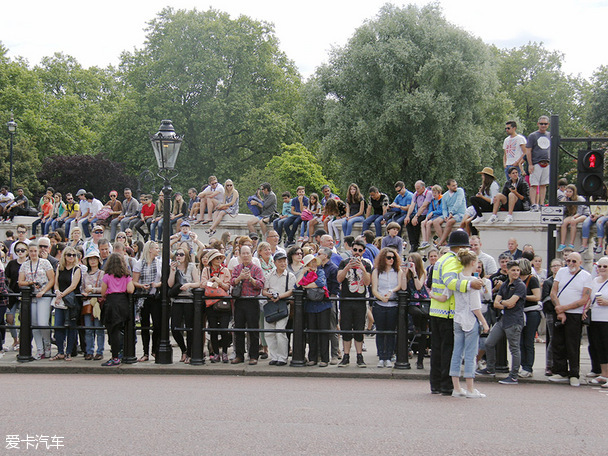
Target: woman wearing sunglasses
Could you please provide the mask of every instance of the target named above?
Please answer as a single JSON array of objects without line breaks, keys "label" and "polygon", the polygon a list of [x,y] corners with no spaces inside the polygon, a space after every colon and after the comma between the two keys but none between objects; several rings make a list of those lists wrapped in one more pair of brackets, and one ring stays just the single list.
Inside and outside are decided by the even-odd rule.
[{"label": "woman wearing sunglasses", "polygon": [[[5,269],[5,276],[8,283],[9,291],[15,293],[20,293],[19,282],[19,272],[22,265],[28,258],[28,247],[26,243],[18,241],[14,245],[14,251],[18,258],[9,261]],[[16,313],[19,306],[19,301],[17,297],[11,296],[9,299],[9,304],[5,316],[7,325],[14,325]],[[19,339],[17,329],[13,327],[10,331],[13,338],[12,350],[17,350],[19,346]]]},{"label": "woman wearing sunglasses", "polygon": [[[39,258],[38,243],[32,242],[28,247],[29,258],[22,265],[20,269],[18,283],[20,287],[30,287],[32,291],[31,314],[31,324],[34,326],[44,326],[48,325],[51,311],[51,305],[52,297],[43,296],[52,289],[55,282],[55,274],[50,262],[46,259]],[[36,343],[37,351],[35,359],[50,358],[51,354],[50,329],[32,329],[33,337]]]},{"label": "woman wearing sunglasses", "polygon": [[217,226],[218,226],[226,214],[234,217],[238,215],[239,201],[239,193],[234,187],[233,181],[229,179],[224,184],[225,193],[224,191],[224,199],[223,203],[217,206],[213,213],[213,222],[210,228],[205,231],[209,236],[213,236],[215,234]]},{"label": "woman wearing sunglasses", "polygon": [[[400,290],[403,278],[403,272],[400,267],[401,259],[395,249],[388,247],[381,250],[375,260],[375,268],[372,273],[372,293],[376,299],[373,304],[372,313],[378,331],[395,331],[397,325],[398,305],[396,292]],[[393,367],[391,360],[395,345],[395,336],[391,334],[376,334],[376,343],[379,360],[377,367]]]},{"label": "woman wearing sunglasses", "polygon": [[[77,331],[75,327],[80,316],[80,312],[81,308],[79,300],[75,295],[75,291],[79,290],[81,278],[81,270],[77,263],[77,251],[72,247],[66,247],[62,254],[54,281],[55,297],[53,304],[55,308],[55,317],[54,322],[56,343],[58,348],[58,354],[50,359],[53,361],[63,359],[67,361],[71,361],[71,354],[77,339]],[[67,332],[67,348],[65,346],[66,326],[68,327]]]}]

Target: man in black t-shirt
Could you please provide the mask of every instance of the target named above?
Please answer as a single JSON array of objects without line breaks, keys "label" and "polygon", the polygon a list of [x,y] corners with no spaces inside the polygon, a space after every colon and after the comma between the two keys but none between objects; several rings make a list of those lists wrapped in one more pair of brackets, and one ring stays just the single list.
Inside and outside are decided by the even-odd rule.
[{"label": "man in black t-shirt", "polygon": [[375,224],[376,236],[382,236],[382,226],[385,222],[384,217],[389,207],[390,200],[386,194],[380,192],[376,187],[372,186],[369,190],[370,197],[369,204],[366,216],[367,218],[363,221],[362,228],[362,232],[368,230],[372,223]]},{"label": "man in black t-shirt", "polygon": [[[337,280],[341,285],[340,298],[366,297],[368,287],[371,282],[371,276],[372,268],[370,263],[362,258],[366,247],[364,242],[360,240],[354,240],[351,258],[342,260],[338,268]],[[340,330],[364,330],[367,307],[366,301],[340,301]],[[362,354],[363,342],[363,334],[352,334],[344,333],[343,338],[343,346],[344,352],[342,360],[338,367],[346,367],[350,361],[350,355],[351,341],[354,335],[358,367],[365,367]]]}]

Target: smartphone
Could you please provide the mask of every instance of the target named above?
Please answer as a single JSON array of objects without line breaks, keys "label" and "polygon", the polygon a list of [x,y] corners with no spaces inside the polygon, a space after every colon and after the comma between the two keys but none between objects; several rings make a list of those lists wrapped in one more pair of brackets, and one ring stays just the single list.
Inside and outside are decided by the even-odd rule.
[{"label": "smartphone", "polygon": [[473,278],[474,277],[478,278],[479,277],[479,273],[478,272],[474,272],[473,274]]}]

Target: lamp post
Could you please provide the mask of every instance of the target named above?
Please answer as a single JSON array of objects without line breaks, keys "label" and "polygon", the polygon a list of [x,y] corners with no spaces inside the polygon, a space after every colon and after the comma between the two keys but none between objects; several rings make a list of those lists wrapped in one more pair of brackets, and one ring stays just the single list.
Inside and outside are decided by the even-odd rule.
[{"label": "lamp post", "polygon": [[163,193],[164,197],[162,250],[161,307],[161,332],[159,348],[155,362],[159,364],[169,364],[173,363],[172,349],[169,339],[169,308],[168,283],[170,259],[170,222],[171,180],[178,174],[168,175],[173,171],[183,138],[175,134],[174,128],[171,120],[162,120],[159,130],[156,134],[150,136],[151,142],[159,168],[159,175],[164,181]]},{"label": "lamp post", "polygon": [[10,159],[9,157],[10,165],[9,191],[12,192],[13,190],[13,138],[16,132],[17,128],[17,124],[14,120],[12,112],[11,115],[11,121],[7,122],[7,126],[10,138]]}]

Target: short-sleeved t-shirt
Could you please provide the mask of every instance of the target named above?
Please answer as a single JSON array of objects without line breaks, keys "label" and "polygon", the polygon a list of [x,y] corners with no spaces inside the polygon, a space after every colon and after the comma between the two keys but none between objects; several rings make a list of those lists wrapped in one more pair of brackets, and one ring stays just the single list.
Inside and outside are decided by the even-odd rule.
[{"label": "short-sleeved t-shirt", "polygon": [[[347,273],[345,279],[342,281],[341,286],[340,296],[345,297],[366,297],[367,288],[363,283],[363,271],[359,268],[351,268]],[[345,269],[351,259],[345,259],[340,262],[338,271]],[[366,261],[361,261],[366,271],[370,274],[372,273],[372,266]]]},{"label": "short-sleeved t-shirt", "polygon": [[103,274],[102,281],[107,285],[107,289],[106,294],[119,293],[125,293],[127,290],[127,286],[132,280],[132,276],[125,276],[118,278],[113,275],[109,274]]},{"label": "short-sleeved t-shirt", "polygon": [[383,215],[383,211],[384,207],[389,205],[390,203],[388,196],[384,193],[380,193],[379,199],[375,199],[370,197],[369,202],[373,209],[373,215]]},{"label": "short-sleeved t-shirt", "polygon": [[594,300],[596,293],[601,293],[603,299],[608,301],[608,282],[604,286],[604,281],[600,277],[596,277],[591,283],[592,293],[591,292],[592,306],[591,310],[592,316],[592,320],[598,322],[608,322],[608,306],[601,306],[596,302]]},{"label": "short-sleeved t-shirt", "polygon": [[503,143],[503,148],[506,154],[506,165],[507,167],[514,164],[518,160],[521,158],[524,153],[521,146],[523,145],[525,146],[527,142],[525,137],[518,134],[513,137],[510,136],[506,137]]},{"label": "short-sleeved t-shirt", "polygon": [[[574,279],[568,268],[564,267],[559,270],[555,276],[555,281],[559,283],[558,291],[560,304],[570,304],[583,298],[583,288],[591,288],[591,276],[586,270],[580,270]],[[583,306],[579,306],[578,308],[566,310],[566,313],[578,314],[582,314],[583,310]]]},{"label": "short-sleeved t-shirt", "polygon": [[549,161],[550,147],[550,135],[547,131],[544,135],[538,131],[535,131],[528,136],[528,140],[526,146],[527,148],[531,149],[531,154],[532,164],[534,165],[542,161]]},{"label": "short-sleeved t-shirt", "polygon": [[28,259],[21,265],[20,272],[24,274],[27,282],[32,282],[37,283],[44,287],[49,281],[46,271],[53,270],[51,263],[45,259],[39,258],[38,262],[34,264]]},{"label": "short-sleeved t-shirt", "polygon": [[[298,197],[296,197],[291,200],[291,207],[297,212],[302,212],[302,208],[300,207],[300,203]],[[305,195],[302,200],[304,206],[307,207],[309,206],[309,200]]]},{"label": "short-sleeved t-shirt", "polygon": [[515,306],[511,308],[505,308],[502,312],[502,317],[501,319],[503,328],[508,328],[516,324],[524,326],[524,305],[527,293],[525,284],[519,278],[512,282],[508,280],[501,286],[498,294],[501,296],[502,300],[508,300],[516,294],[519,298]]}]

